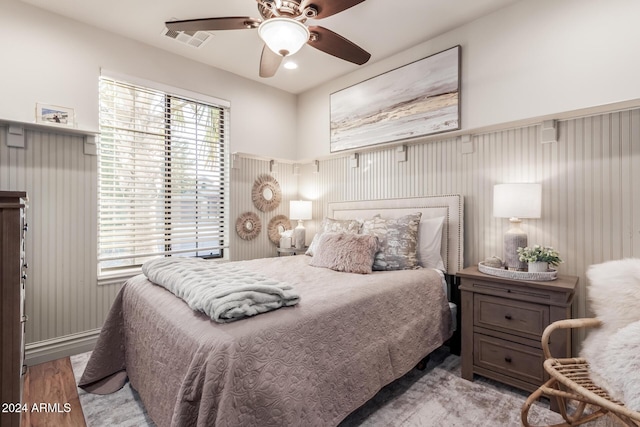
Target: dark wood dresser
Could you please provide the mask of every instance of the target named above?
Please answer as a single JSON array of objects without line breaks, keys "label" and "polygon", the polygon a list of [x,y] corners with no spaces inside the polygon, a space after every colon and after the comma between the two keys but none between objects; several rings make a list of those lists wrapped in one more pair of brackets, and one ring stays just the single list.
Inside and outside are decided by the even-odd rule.
[{"label": "dark wood dresser", "polygon": [[5,427],[19,427],[21,415],[20,408],[22,394],[24,355],[24,324],[26,319],[24,308],[26,269],[24,237],[27,227],[25,220],[25,210],[27,198],[25,192],[0,191],[0,328],[1,338],[0,375],[2,412],[0,414],[0,426]]},{"label": "dark wood dresser", "polygon": [[[571,306],[578,281],[578,277],[561,275],[554,281],[532,281],[508,279],[483,274],[474,265],[457,273],[460,278],[462,331],[461,369],[463,378],[472,380],[475,373],[530,392],[534,391],[545,381],[544,360],[540,340],[545,327],[557,320],[571,318]],[[571,357],[571,336],[569,330],[553,334],[551,345],[552,355],[559,357]]]}]

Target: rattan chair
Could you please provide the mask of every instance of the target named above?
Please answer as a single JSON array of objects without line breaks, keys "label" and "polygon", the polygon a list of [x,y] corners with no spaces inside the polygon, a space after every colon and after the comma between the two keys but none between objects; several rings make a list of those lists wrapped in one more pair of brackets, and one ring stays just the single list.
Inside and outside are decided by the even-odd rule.
[{"label": "rattan chair", "polygon": [[543,366],[551,378],[529,396],[522,408],[521,413],[522,424],[526,427],[530,427],[528,416],[530,406],[542,396],[557,400],[560,414],[566,422],[548,427],[576,426],[590,421],[607,414],[617,421],[622,425],[636,427],[640,426],[640,413],[625,407],[624,403],[611,398],[605,390],[592,382],[589,375],[589,365],[587,360],[583,358],[553,358],[549,350],[549,338],[554,331],[560,329],[587,328],[597,327],[601,325],[600,319],[592,318],[585,319],[572,319],[557,321],[548,326],[543,333],[541,341],[545,359]]}]

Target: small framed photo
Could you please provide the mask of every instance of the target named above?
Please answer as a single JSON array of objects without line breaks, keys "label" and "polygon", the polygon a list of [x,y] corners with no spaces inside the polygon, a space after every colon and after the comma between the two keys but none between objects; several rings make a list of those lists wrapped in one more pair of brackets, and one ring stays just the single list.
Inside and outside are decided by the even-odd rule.
[{"label": "small framed photo", "polygon": [[73,127],[75,123],[74,110],[70,108],[52,105],[37,103],[36,106],[36,123]]}]

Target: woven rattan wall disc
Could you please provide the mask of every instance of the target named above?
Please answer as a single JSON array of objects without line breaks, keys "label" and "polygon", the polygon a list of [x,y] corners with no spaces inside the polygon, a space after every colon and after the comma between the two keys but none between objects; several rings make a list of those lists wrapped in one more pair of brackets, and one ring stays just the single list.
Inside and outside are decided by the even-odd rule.
[{"label": "woven rattan wall disc", "polygon": [[292,228],[288,217],[284,215],[277,215],[270,220],[267,228],[268,234],[270,241],[277,245],[278,245],[281,237],[280,233],[286,230],[290,230]]},{"label": "woven rattan wall disc", "polygon": [[236,232],[242,239],[247,240],[251,240],[257,237],[261,230],[261,222],[259,218],[256,213],[250,212],[245,212],[239,216],[236,222]]},{"label": "woven rattan wall disc", "polygon": [[280,186],[278,182],[270,175],[266,174],[262,174],[254,182],[252,190],[252,199],[255,207],[263,212],[269,212],[274,210],[280,205],[282,197]]}]

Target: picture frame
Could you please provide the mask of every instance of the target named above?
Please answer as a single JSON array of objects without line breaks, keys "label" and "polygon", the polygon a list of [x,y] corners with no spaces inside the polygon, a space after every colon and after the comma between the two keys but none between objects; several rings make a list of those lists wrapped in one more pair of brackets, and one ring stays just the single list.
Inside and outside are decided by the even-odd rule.
[{"label": "picture frame", "polygon": [[461,48],[459,45],[405,65],[333,93],[330,96],[330,152],[349,150],[456,130],[460,129],[460,68]]},{"label": "picture frame", "polygon": [[36,103],[36,123],[55,126],[71,127],[75,127],[75,117],[74,110],[71,108],[41,103]]}]

